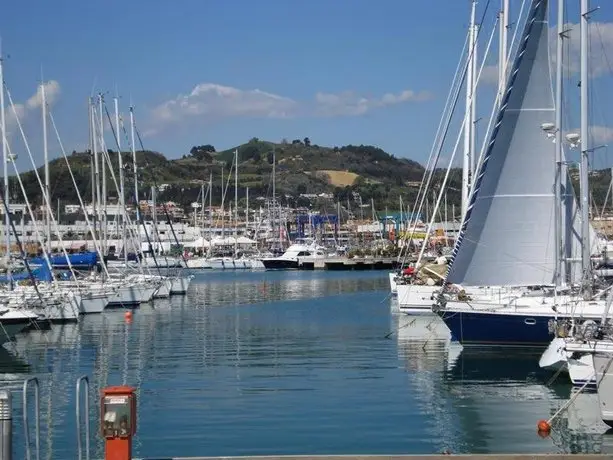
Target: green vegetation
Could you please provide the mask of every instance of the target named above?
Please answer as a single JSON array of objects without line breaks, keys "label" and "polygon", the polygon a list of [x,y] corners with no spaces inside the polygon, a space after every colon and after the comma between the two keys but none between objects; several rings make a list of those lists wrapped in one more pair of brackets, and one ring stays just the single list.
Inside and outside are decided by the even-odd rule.
[{"label": "green vegetation", "polygon": [[[404,158],[397,158],[374,146],[354,145],[324,147],[313,144],[309,138],[274,143],[253,138],[247,143],[237,146],[239,163],[239,200],[244,203],[247,186],[252,206],[257,197],[272,197],[273,156],[276,157],[276,196],[284,203],[301,206],[309,205],[309,199],[300,198],[301,194],[332,193],[334,202],[348,203],[355,210],[360,203],[369,204],[372,198],[377,210],[398,209],[399,196],[406,205],[414,202],[425,168],[418,163]],[[222,170],[226,184],[233,164],[235,148],[218,152],[213,145],[193,146],[181,159],[170,160],[160,153],[149,151],[136,152],[139,171],[139,197],[143,199],[150,196],[150,186],[169,184],[159,195],[160,200],[172,200],[185,207],[197,200],[202,184],[206,187],[211,173],[213,177],[213,204],[220,204],[222,192]],[[79,203],[65,160],[61,158],[50,162],[51,190],[51,202]],[[68,157],[79,190],[87,203],[91,200],[91,155],[87,152],[74,152]],[[32,170],[21,175],[29,198],[34,203],[41,204],[42,195],[34,174]],[[131,153],[122,152],[126,179],[127,201],[133,201],[133,170]],[[447,199],[448,205],[459,205],[459,192],[460,174],[456,170],[451,176],[450,191]],[[335,186],[334,171],[355,177],[351,185]],[[15,201],[23,201],[17,182],[11,179],[11,192]],[[113,179],[106,175],[110,200],[116,199],[117,194]],[[118,182],[118,153],[111,151],[110,156],[115,176]],[[231,176],[226,202],[234,199],[233,180]],[[440,185],[443,176],[441,170],[434,183]],[[43,178],[43,167],[38,172]],[[436,198],[432,192],[431,203]]]}]

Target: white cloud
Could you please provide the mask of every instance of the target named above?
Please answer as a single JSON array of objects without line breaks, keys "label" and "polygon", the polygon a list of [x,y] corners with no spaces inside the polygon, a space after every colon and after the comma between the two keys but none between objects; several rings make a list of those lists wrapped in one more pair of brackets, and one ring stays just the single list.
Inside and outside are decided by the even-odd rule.
[{"label": "white cloud", "polygon": [[480,77],[479,82],[480,83],[491,85],[498,85],[499,78],[498,69],[498,63],[490,65],[486,65],[482,68]]},{"label": "white cloud", "polygon": [[[591,22],[588,30],[590,53],[590,74],[593,79],[613,70],[613,22]],[[565,25],[567,39],[564,48],[564,66],[567,72],[578,74],[580,70],[580,25],[576,23],[569,23]],[[484,66],[481,74],[480,83],[488,85],[498,85],[498,63]],[[550,30],[549,45],[552,64],[556,63],[556,52],[557,26],[553,26]]]},{"label": "white cloud", "polygon": [[[41,108],[42,104],[42,89],[39,84],[35,93],[24,103],[14,103],[13,107],[7,105],[6,112],[6,119],[7,135],[11,132],[16,125],[16,115],[21,122],[32,113]],[[52,104],[57,101],[60,94],[60,86],[58,82],[54,80],[51,80],[44,83],[46,101],[48,106],[54,105]]]},{"label": "white cloud", "polygon": [[[590,22],[590,27],[588,28],[590,57],[590,72],[592,77],[597,77],[611,71],[609,63],[613,64],[613,22]],[[567,32],[567,43],[564,58],[565,60],[564,65],[570,72],[577,73],[580,71],[580,24],[569,23],[564,25]],[[551,31],[551,37],[550,41],[553,61],[555,62],[555,50],[556,28]]]},{"label": "white cloud", "polygon": [[259,90],[243,90],[211,83],[199,83],[188,95],[180,95],[155,107],[152,113],[155,122],[179,122],[183,119],[196,116],[203,117],[225,118],[245,116],[279,118],[285,118],[295,111],[297,104],[294,100]]},{"label": "white cloud", "polygon": [[[592,139],[592,143],[597,145],[601,144],[605,144],[609,143],[613,141],[613,128],[602,126],[595,125],[591,127],[590,131]],[[575,131],[578,132],[579,130]]]},{"label": "white cloud", "polygon": [[[613,127],[609,127],[600,125],[592,125],[590,128],[591,142],[593,147],[613,142]],[[567,133],[580,133],[580,128],[577,128],[567,131]]]},{"label": "white cloud", "polygon": [[317,93],[315,99],[315,114],[319,116],[355,116],[362,115],[375,108],[379,108],[409,102],[417,102],[426,100],[430,97],[429,93],[423,92],[417,93],[411,90],[406,90],[396,94],[387,93],[380,97],[369,97],[361,96],[352,91],[347,91],[339,94],[321,93]]},{"label": "white cloud", "polygon": [[58,82],[54,80],[46,81],[42,86],[38,86],[36,93],[29,98],[26,103],[26,108],[33,110],[42,106],[42,87],[44,86],[47,105],[51,106],[57,99],[59,95],[60,91],[60,87]]},{"label": "white cloud", "polygon": [[373,109],[415,101],[422,101],[430,98],[429,93],[406,90],[395,94],[389,93],[379,97],[371,97],[363,96],[351,91],[347,91],[339,94],[317,93],[314,100],[305,102],[257,89],[242,89],[211,83],[200,83],[188,94],[181,94],[155,107],[151,112],[151,119],[146,133],[151,135],[170,124],[176,124],[192,118],[211,119],[242,117],[267,118],[287,118],[301,116],[354,116],[361,115]]}]

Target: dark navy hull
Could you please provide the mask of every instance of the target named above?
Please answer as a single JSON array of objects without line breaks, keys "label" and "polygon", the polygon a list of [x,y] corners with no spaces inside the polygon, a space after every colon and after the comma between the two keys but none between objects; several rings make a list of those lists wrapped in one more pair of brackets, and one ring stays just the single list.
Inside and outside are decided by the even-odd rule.
[{"label": "dark navy hull", "polygon": [[452,340],[456,340],[464,346],[504,346],[547,347],[553,338],[548,324],[555,316],[537,316],[500,314],[496,313],[460,312],[439,311],[438,313],[452,333]]},{"label": "dark navy hull", "polygon": [[298,269],[299,265],[297,260],[285,259],[280,258],[276,259],[260,259],[266,269],[276,269],[280,270],[287,269]]}]

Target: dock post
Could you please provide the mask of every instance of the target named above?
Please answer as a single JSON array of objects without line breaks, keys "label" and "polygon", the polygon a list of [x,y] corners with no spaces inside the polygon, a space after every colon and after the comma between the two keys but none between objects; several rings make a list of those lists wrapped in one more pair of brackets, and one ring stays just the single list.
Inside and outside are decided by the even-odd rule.
[{"label": "dock post", "polygon": [[11,397],[9,392],[5,390],[0,390],[0,460],[12,460],[12,410]]}]

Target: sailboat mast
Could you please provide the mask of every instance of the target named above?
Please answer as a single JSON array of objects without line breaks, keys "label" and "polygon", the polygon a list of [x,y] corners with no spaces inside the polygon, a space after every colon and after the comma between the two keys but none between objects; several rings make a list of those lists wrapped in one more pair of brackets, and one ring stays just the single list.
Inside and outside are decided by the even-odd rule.
[{"label": "sailboat mast", "polygon": [[[101,233],[101,211],[100,207],[101,201],[100,178],[100,171],[99,169],[100,165],[98,153],[98,141],[96,133],[95,118],[95,107],[93,97],[90,101],[90,111],[92,123],[91,122],[93,152],[94,156],[94,169],[96,193],[96,219],[98,223],[97,230],[97,239],[99,240]],[[104,254],[103,242],[101,242],[101,253]],[[94,230],[96,233],[96,228]]]},{"label": "sailboat mast", "polygon": [[211,170],[210,174],[209,183],[209,248],[211,247],[210,245],[212,241],[212,229],[213,221],[212,200],[212,193],[213,175]]},{"label": "sailboat mast", "polygon": [[221,235],[222,239],[225,238],[225,199],[226,191],[224,185],[224,167],[222,164],[221,169],[221,193],[222,197],[221,202],[221,227],[222,233]]},{"label": "sailboat mast", "polygon": [[108,246],[107,223],[108,218],[107,209],[107,190],[106,167],[106,150],[104,143],[104,128],[103,105],[103,97],[100,92],[98,99],[100,121],[99,119],[100,127],[100,135],[101,159],[102,187],[102,216],[103,236],[102,240],[103,252],[106,256]]},{"label": "sailboat mast", "polygon": [[[152,253],[156,253],[159,255],[161,251],[161,239],[157,230],[157,205],[156,188],[153,186],[151,186],[151,190],[152,216],[152,229],[154,245],[151,249]],[[152,254],[154,258],[155,256]]]},{"label": "sailboat mast", "polygon": [[474,77],[476,44],[475,24],[477,0],[472,0],[471,14],[468,43],[469,42],[466,79],[465,113],[466,121],[464,125],[464,145],[463,160],[462,183],[462,191],[461,195],[462,203],[462,219],[465,214],[467,209],[471,184],[470,186],[473,153],[472,151],[474,139],[473,138],[474,121],[473,102]]},{"label": "sailboat mast", "polygon": [[[205,210],[205,192],[204,181],[201,185],[201,214],[200,218],[201,222],[201,228],[205,228],[204,227],[205,218],[204,220]],[[196,216],[197,212],[194,212],[194,226],[197,226]],[[209,192],[210,194],[210,189]]]},{"label": "sailboat mast", "polygon": [[234,180],[235,178],[234,203],[234,241],[235,239],[234,247],[235,257],[237,249],[238,227],[238,149],[235,149],[234,162],[235,171],[235,175]]},{"label": "sailboat mast", "polygon": [[276,203],[276,154],[274,144],[272,152],[273,156],[272,173],[272,224],[273,236],[274,234],[276,239],[278,236],[279,245],[282,246],[280,234],[280,228],[278,234],[276,231],[276,210],[277,212]]},{"label": "sailboat mast", "polygon": [[477,94],[476,90],[478,71],[478,53],[478,32],[479,26],[476,22],[476,5],[477,1],[475,0],[473,4],[475,8],[472,13],[472,47],[472,58],[471,60],[472,70],[470,74],[471,79],[470,82],[471,91],[470,96],[470,122],[471,126],[470,133],[470,174],[469,187],[472,187],[472,181],[476,174],[475,168],[477,159],[476,150],[476,125],[477,121],[476,110],[476,102]]},{"label": "sailboat mast", "polygon": [[134,189],[136,208],[136,215],[137,221],[140,221],[140,208],[139,204],[138,181],[138,174],[136,153],[135,142],[135,131],[133,110],[133,106],[130,106],[129,111],[130,115],[131,135],[131,145],[133,164],[134,185]]},{"label": "sailboat mast", "polygon": [[[88,98],[88,120],[89,124],[88,128],[89,134],[90,161],[91,183],[91,202],[92,210],[93,230],[95,235],[96,224],[97,220],[96,211],[96,189],[95,185],[96,181],[95,171],[93,139],[94,134],[92,128],[92,123],[91,98]],[[85,209],[84,212],[88,212]]]},{"label": "sailboat mast", "polygon": [[555,238],[557,250],[555,256],[555,268],[554,281],[556,286],[566,283],[565,264],[563,261],[566,257],[565,245],[563,241],[562,222],[562,210],[561,179],[563,150],[562,143],[562,110],[563,88],[563,75],[562,71],[563,49],[564,19],[564,4],[565,0],[558,0],[557,29],[556,54],[556,74],[555,97],[555,163],[556,169],[554,189],[555,197]]},{"label": "sailboat mast", "polygon": [[498,95],[499,104],[501,104],[506,84],[506,71],[508,47],[509,13],[509,0],[501,0],[501,10],[499,14],[499,64],[498,68],[499,72],[499,86],[498,90],[499,96]]},{"label": "sailboat mast", "polygon": [[[4,92],[3,63],[2,51],[0,48],[0,128],[2,132],[2,149],[3,171],[3,184],[4,188],[3,195],[3,199],[6,205],[4,209],[10,209],[9,205],[8,166],[8,157],[6,131],[5,107]],[[10,259],[10,216],[8,212],[5,212],[5,225],[4,232],[6,248],[5,255]]]},{"label": "sailboat mast", "polygon": [[122,244],[124,256],[124,260],[127,264],[127,241],[126,228],[125,207],[124,178],[123,161],[121,147],[120,124],[119,106],[118,97],[114,97],[114,101],[116,132],[118,151],[118,159],[119,177],[120,181],[119,201],[121,223],[122,239]]},{"label": "sailboat mast", "polygon": [[589,161],[588,156],[591,150],[589,132],[588,93],[589,83],[588,52],[588,26],[589,0],[581,0],[580,39],[581,50],[580,59],[580,79],[581,83],[580,92],[580,105],[581,119],[580,123],[581,153],[580,184],[581,197],[582,241],[582,266],[586,289],[584,294],[588,297],[591,293],[591,256],[589,230],[589,179],[588,175]]},{"label": "sailboat mast", "polygon": [[47,244],[47,251],[51,253],[51,218],[50,216],[51,210],[47,203],[50,203],[50,197],[49,193],[50,185],[50,175],[49,168],[48,147],[47,122],[46,94],[44,81],[41,81],[41,101],[42,117],[43,139],[44,171],[44,195],[43,200],[45,211],[45,224]]}]

